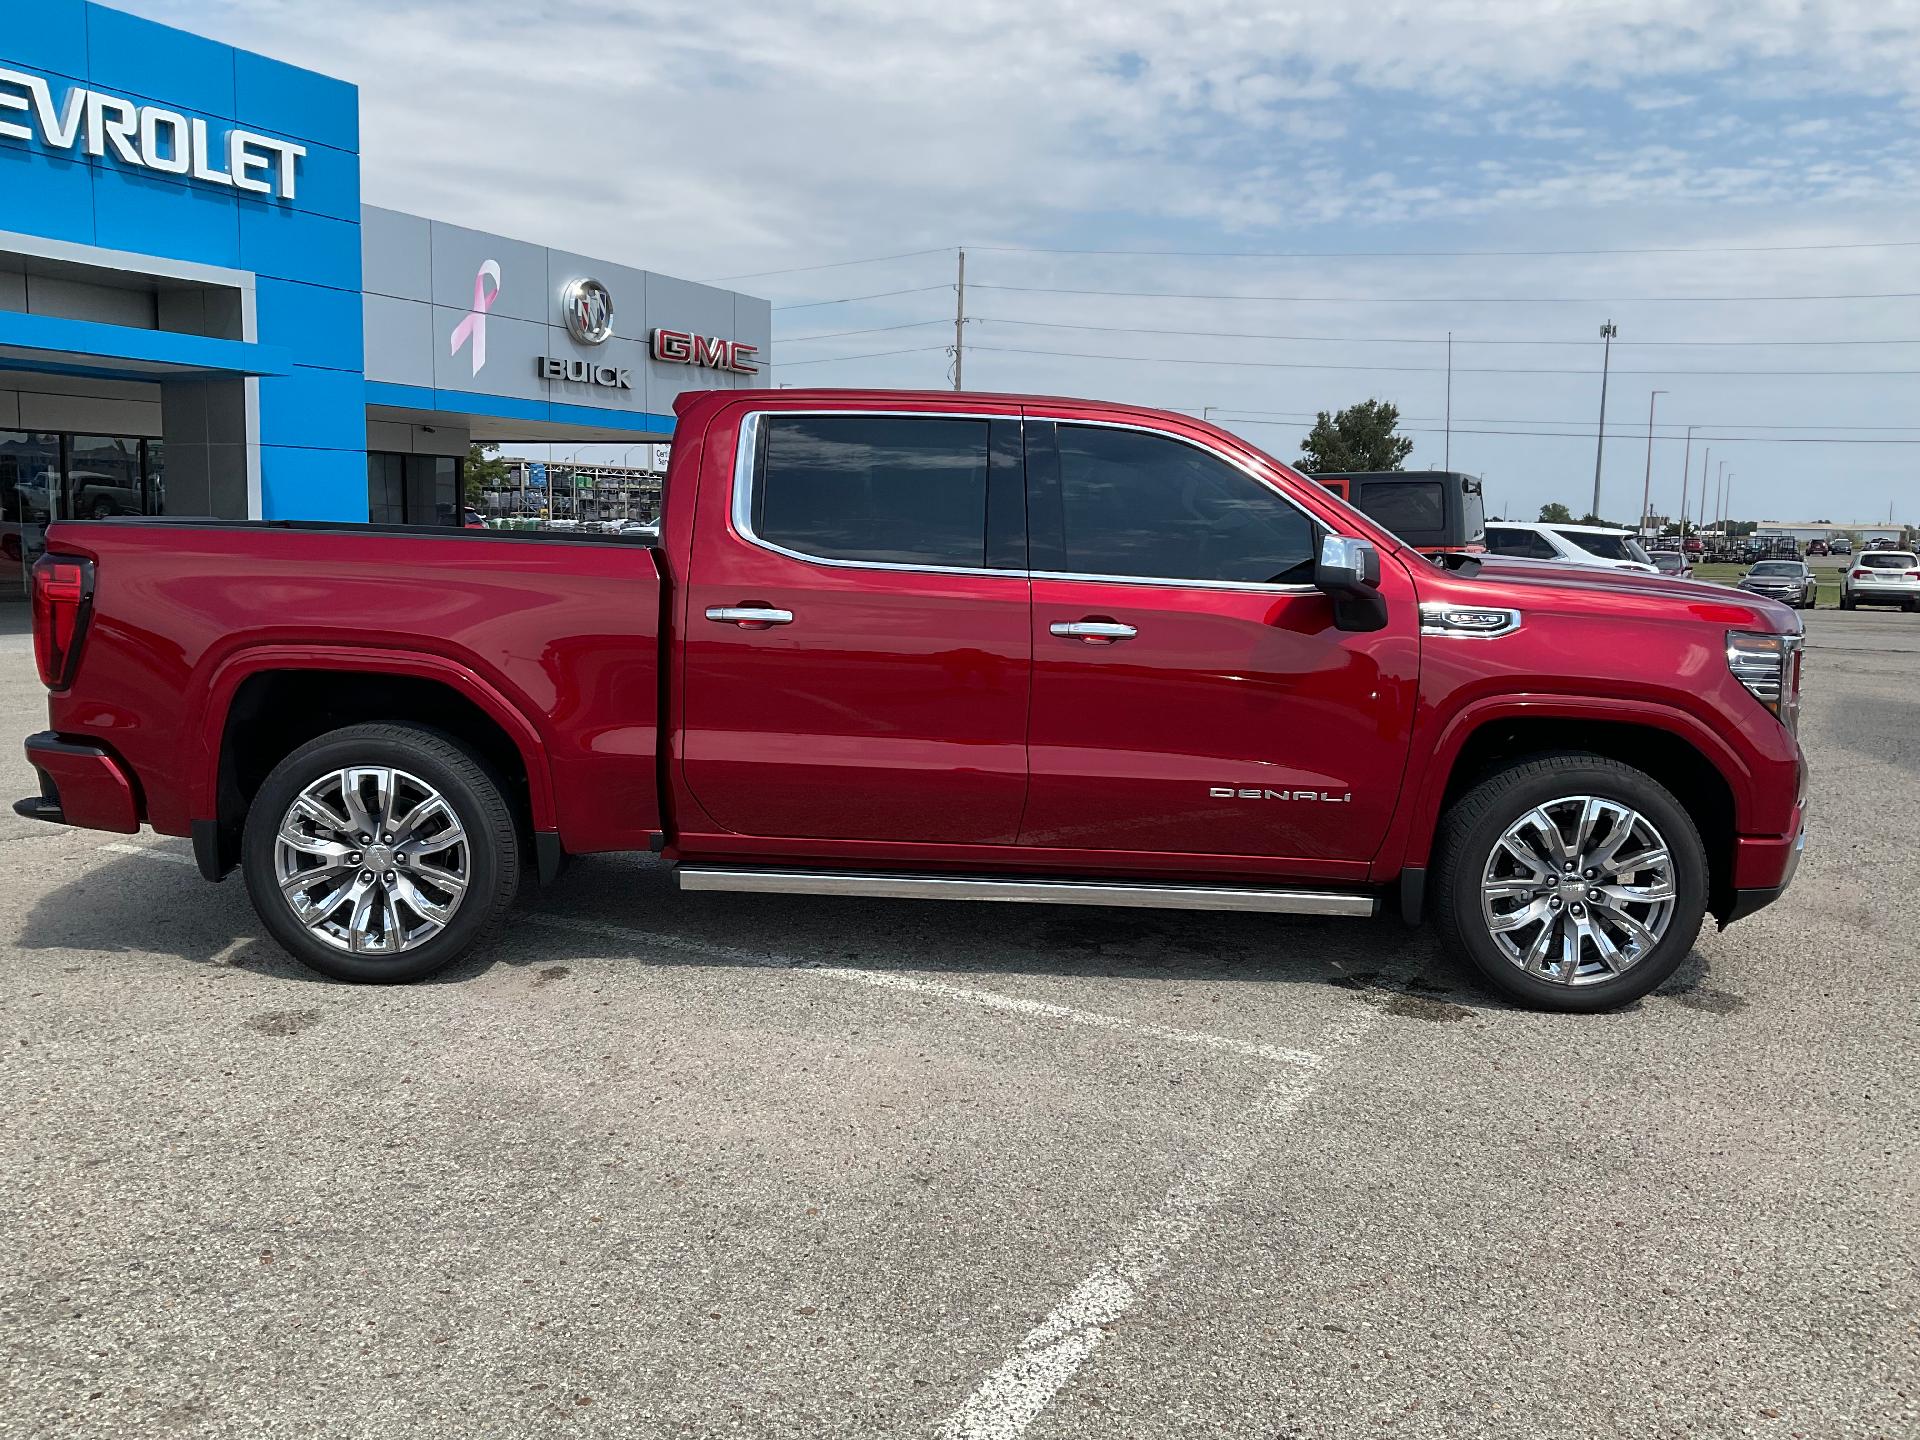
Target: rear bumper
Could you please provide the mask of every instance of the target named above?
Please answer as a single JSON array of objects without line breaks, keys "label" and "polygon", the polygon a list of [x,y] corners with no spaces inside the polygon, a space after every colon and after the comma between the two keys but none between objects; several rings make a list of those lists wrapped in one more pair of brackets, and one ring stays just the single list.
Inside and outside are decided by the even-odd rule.
[{"label": "rear bumper", "polygon": [[118,761],[99,745],[65,740],[51,731],[30,736],[25,743],[26,758],[40,776],[41,794],[16,802],[14,811],[22,816],[80,827],[122,833],[135,833],[139,828],[139,809],[132,783]]}]

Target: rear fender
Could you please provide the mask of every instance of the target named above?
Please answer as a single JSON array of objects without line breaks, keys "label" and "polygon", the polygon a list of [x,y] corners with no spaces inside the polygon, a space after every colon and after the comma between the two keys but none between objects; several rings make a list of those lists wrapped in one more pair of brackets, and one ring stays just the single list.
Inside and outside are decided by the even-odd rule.
[{"label": "rear fender", "polygon": [[227,718],[237,691],[248,678],[263,672],[332,670],[411,677],[443,683],[476,705],[504,731],[520,754],[526,772],[532,823],[536,832],[557,830],[558,822],[552,782],[541,734],[529,717],[482,677],[460,663],[428,653],[347,647],[269,646],[245,649],[224,659],[210,678],[203,703],[195,708],[203,717],[191,815],[209,820],[218,814],[219,770]]}]

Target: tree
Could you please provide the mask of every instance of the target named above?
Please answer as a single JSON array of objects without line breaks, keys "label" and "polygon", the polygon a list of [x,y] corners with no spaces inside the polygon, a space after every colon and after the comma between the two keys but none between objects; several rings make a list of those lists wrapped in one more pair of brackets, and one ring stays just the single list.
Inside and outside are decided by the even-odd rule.
[{"label": "tree", "polygon": [[1299,468],[1306,473],[1400,470],[1413,447],[1413,439],[1394,434],[1399,416],[1395,404],[1370,399],[1332,414],[1321,410],[1313,427],[1303,441]]},{"label": "tree", "polygon": [[480,502],[484,487],[505,488],[509,482],[509,468],[506,462],[498,457],[499,445],[495,442],[475,442],[470,445],[464,468],[464,500],[471,505]]},{"label": "tree", "polygon": [[1539,514],[1539,523],[1555,523],[1559,524],[1574,523],[1574,517],[1567,506],[1557,501],[1541,506]]}]

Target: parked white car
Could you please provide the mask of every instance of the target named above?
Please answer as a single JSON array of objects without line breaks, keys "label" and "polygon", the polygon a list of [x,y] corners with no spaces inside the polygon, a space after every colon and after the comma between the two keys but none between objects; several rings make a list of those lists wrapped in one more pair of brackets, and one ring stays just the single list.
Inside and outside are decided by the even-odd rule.
[{"label": "parked white car", "polygon": [[1489,552],[1499,555],[1650,574],[1658,573],[1657,567],[1631,530],[1588,525],[1516,522],[1497,522],[1486,525],[1485,543]]},{"label": "parked white car", "polygon": [[1851,610],[1862,604],[1897,604],[1910,611],[1920,608],[1920,557],[1910,551],[1878,550],[1863,552],[1851,560],[1842,583],[1841,609]]}]

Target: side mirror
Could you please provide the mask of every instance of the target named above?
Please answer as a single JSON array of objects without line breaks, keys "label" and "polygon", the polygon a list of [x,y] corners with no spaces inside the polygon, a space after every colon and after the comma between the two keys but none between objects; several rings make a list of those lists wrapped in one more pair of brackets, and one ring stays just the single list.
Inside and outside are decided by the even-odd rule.
[{"label": "side mirror", "polygon": [[1379,552],[1370,541],[1328,534],[1324,539],[1314,572],[1314,586],[1333,600],[1335,627],[1343,631],[1366,632],[1384,629],[1387,619],[1385,602],[1379,591],[1381,573]]}]

